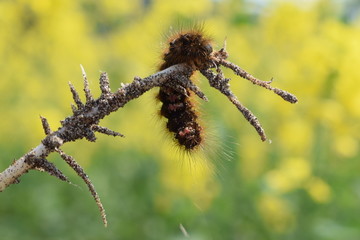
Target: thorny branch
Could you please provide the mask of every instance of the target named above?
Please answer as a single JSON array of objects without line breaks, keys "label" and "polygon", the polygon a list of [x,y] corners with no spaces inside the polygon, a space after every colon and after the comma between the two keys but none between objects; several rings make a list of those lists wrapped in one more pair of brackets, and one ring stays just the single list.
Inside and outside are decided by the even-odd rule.
[{"label": "thorny branch", "polygon": [[[39,145],[14,162],[5,170],[0,175],[0,192],[4,190],[10,185],[19,182],[19,178],[30,170],[38,170],[47,172],[63,181],[70,182],[66,176],[52,163],[46,159],[49,154],[56,151],[68,165],[81,177],[88,187],[99,209],[104,225],[107,226],[106,214],[103,206],[93,184],[81,166],[70,156],[64,153],[60,148],[65,143],[84,138],[92,142],[96,141],[95,132],[101,133],[112,136],[119,136],[124,137],[122,134],[99,125],[100,120],[111,113],[116,111],[130,101],[137,98],[154,87],[165,86],[187,93],[187,90],[191,91],[203,100],[207,101],[207,97],[189,78],[194,68],[186,64],[177,64],[145,78],[135,77],[132,83],[128,84],[121,84],[121,88],[114,92],[111,92],[108,76],[105,72],[101,73],[100,78],[100,84],[101,94],[99,98],[94,99],[91,93],[84,68],[81,66],[84,84],[84,91],[86,99],[85,103],[82,102],[77,91],[73,85],[69,83],[70,89],[75,103],[72,107],[73,115],[68,117],[61,121],[61,126],[57,131],[52,131],[45,117],[40,117],[44,131],[46,136]],[[228,54],[224,47],[221,50],[212,52],[211,62],[203,66],[210,66],[205,69],[197,69],[209,80],[210,86],[218,90],[227,97],[233,103],[256,130],[264,142],[267,139],[264,131],[255,115],[239,102],[237,98],[230,89],[229,78],[225,78],[220,68],[222,66],[231,69],[236,74],[250,81],[254,84],[261,86],[274,92],[290,103],[296,103],[297,100],[295,96],[283,90],[270,86],[271,81],[262,81],[257,79],[236,65],[226,60]],[[210,68],[215,68],[216,72]]]}]

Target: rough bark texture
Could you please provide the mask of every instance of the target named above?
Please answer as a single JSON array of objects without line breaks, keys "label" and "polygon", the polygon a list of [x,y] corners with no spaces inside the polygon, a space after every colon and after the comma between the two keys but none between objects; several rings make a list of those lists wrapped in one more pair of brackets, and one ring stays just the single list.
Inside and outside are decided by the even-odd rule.
[{"label": "rough bark texture", "polygon": [[[85,72],[81,65],[84,83],[84,91],[86,98],[85,104],[80,99],[79,94],[71,83],[69,83],[71,93],[72,93],[75,105],[72,105],[73,115],[68,117],[61,121],[61,126],[57,131],[52,131],[45,117],[41,117],[43,128],[46,136],[39,145],[14,162],[0,174],[0,192],[4,190],[12,184],[19,183],[19,178],[30,170],[36,170],[45,171],[63,181],[70,182],[55,165],[46,159],[50,153],[55,152],[59,154],[62,158],[83,180],[87,185],[100,211],[105,227],[107,222],[104,208],[96,191],[94,186],[80,165],[75,161],[73,157],[67,155],[59,148],[67,142],[74,141],[84,138],[90,141],[96,141],[95,132],[113,136],[123,136],[122,134],[99,125],[100,120],[111,113],[116,111],[130,101],[137,98],[149,90],[155,87],[165,88],[170,90],[189,94],[193,93],[203,100],[207,101],[206,97],[196,85],[189,79],[193,72],[194,72],[194,64],[180,63],[171,66],[159,72],[145,78],[135,77],[132,83],[128,84],[122,84],[121,88],[114,92],[111,91],[108,77],[106,73],[101,73],[100,78],[100,84],[101,94],[99,98],[94,99],[90,91],[88,81]],[[271,81],[262,81],[257,79],[236,65],[225,60],[228,54],[224,48],[220,50],[211,52],[208,62],[202,63],[200,67],[195,70],[200,72],[209,80],[210,86],[216,89],[226,96],[239,110],[255,129],[258,133],[264,142],[266,139],[266,135],[255,115],[238,101],[237,97],[230,90],[229,79],[224,76],[220,68],[221,65],[234,71],[234,73],[248,80],[257,85],[261,86],[274,92],[290,103],[296,103],[297,100],[295,96],[285,91],[270,86]],[[171,105],[175,110],[180,106]],[[213,50],[209,47],[207,51]],[[216,69],[215,73],[212,69]]]}]

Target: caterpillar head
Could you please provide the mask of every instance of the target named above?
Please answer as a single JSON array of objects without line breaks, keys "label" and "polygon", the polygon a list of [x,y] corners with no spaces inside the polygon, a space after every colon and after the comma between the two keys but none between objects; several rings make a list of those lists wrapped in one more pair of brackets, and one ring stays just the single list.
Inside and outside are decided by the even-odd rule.
[{"label": "caterpillar head", "polygon": [[202,69],[208,66],[211,62],[211,54],[213,50],[210,40],[197,31],[189,31],[191,32],[178,33],[175,37],[171,38],[169,42],[169,46],[163,57],[164,63],[160,68],[163,69],[179,63],[186,63],[190,65],[195,67],[195,69]]}]

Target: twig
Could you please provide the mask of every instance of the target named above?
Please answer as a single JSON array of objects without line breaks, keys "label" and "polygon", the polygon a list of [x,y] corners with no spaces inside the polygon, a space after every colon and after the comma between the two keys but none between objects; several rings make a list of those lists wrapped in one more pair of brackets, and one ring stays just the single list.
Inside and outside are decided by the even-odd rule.
[{"label": "twig", "polygon": [[46,135],[50,134],[52,132],[50,128],[50,126],[46,118],[42,116],[40,116],[42,124],[45,134]]},{"label": "twig", "polygon": [[224,59],[218,59],[218,63],[232,70],[233,70],[233,72],[241,77],[250,81],[254,84],[265,88],[272,91],[283,98],[285,100],[291,103],[295,103],[298,101],[296,97],[292,94],[283,90],[273,87],[269,84],[271,84],[273,80],[272,78],[270,81],[263,81],[256,78],[242,69],[238,66]]},{"label": "twig", "polygon": [[106,217],[105,210],[102,204],[99,196],[95,189],[95,188],[91,181],[80,165],[74,160],[74,158],[66,154],[62,151],[56,147],[55,151],[59,153],[61,157],[77,174],[81,177],[88,187],[100,211],[101,216],[105,227],[107,226],[107,221]]},{"label": "twig", "polygon": [[94,131],[105,134],[110,136],[114,136],[115,138],[115,136],[126,137],[123,134],[119,133],[105,127],[102,127],[97,125],[93,125],[91,129]]},{"label": "twig", "polygon": [[[190,67],[184,64],[178,64],[141,80],[137,79],[130,84],[126,84],[114,93],[102,94],[98,99],[86,103],[86,105],[80,104],[79,96],[74,88],[70,87],[71,91],[78,106],[85,106],[77,110],[75,114],[61,121],[62,127],[56,131],[49,134],[49,130],[47,127],[46,120],[43,120],[44,131],[48,134],[41,144],[36,147],[27,154],[15,161],[5,170],[0,175],[0,192],[13,183],[16,183],[18,178],[32,168],[32,164],[27,163],[26,161],[30,156],[46,158],[50,152],[55,151],[55,147],[49,145],[45,145],[44,142],[49,143],[58,141],[58,147],[67,142],[88,137],[90,133],[93,133],[93,126],[98,124],[101,119],[122,107],[128,102],[138,97],[152,88],[161,85],[173,76],[183,74],[192,71]],[[107,73],[101,73],[101,79],[107,78]]]},{"label": "twig", "polygon": [[133,82],[129,84],[125,84],[114,93],[110,92],[108,77],[106,73],[101,73],[100,78],[100,86],[102,93],[98,99],[94,100],[90,97],[90,92],[86,89],[87,79],[84,77],[85,94],[88,94],[87,100],[84,105],[81,101],[79,95],[72,84],[69,83],[71,92],[77,107],[73,107],[74,115],[68,117],[61,121],[62,127],[56,131],[52,132],[46,118],[41,117],[43,128],[46,136],[37,147],[14,162],[6,169],[0,173],[0,192],[4,191],[10,185],[19,182],[19,178],[30,170],[33,169],[44,171],[64,181],[69,181],[53,163],[48,162],[46,158],[50,153],[55,151],[59,153],[63,158],[78,174],[88,186],[100,210],[104,225],[107,224],[105,212],[99,197],[90,181],[82,169],[80,165],[76,164],[71,156],[66,155],[59,149],[64,143],[77,140],[78,139],[85,138],[90,141],[95,141],[96,139],[94,131],[113,136],[124,136],[107,128],[98,126],[99,121],[106,116],[122,107],[128,102],[138,97],[147,91],[154,87],[160,86],[168,80],[178,75],[186,74],[192,69],[184,64],[179,64],[152,75],[146,78],[135,78]]},{"label": "twig", "polygon": [[78,109],[82,109],[84,106],[84,105],[81,100],[78,93],[75,88],[73,84],[70,82],[68,82],[71,92],[73,96],[74,101],[76,104]]},{"label": "twig", "polygon": [[262,141],[264,141],[267,139],[263,128],[262,128],[260,123],[257,118],[252,112],[239,102],[237,98],[231,91],[229,87],[230,87],[228,83],[230,79],[224,78],[225,77],[221,74],[217,74],[213,73],[210,69],[206,70],[202,70],[201,73],[208,79],[211,86],[217,89],[226,96],[227,96],[230,101],[234,104],[243,115],[248,122],[254,127],[260,136]]},{"label": "twig", "polygon": [[103,74],[105,75],[101,75],[100,80],[100,87],[102,94],[107,94],[111,93],[110,84],[107,74]]},{"label": "twig", "polygon": [[89,87],[89,82],[88,82],[86,73],[82,65],[80,63],[80,67],[82,72],[84,83],[84,89],[86,100],[86,102],[90,102],[94,100]]},{"label": "twig", "polygon": [[[85,138],[90,141],[96,141],[95,131],[101,133],[113,136],[123,136],[122,134],[104,127],[99,126],[100,120],[111,113],[116,111],[130,101],[137,98],[149,90],[155,87],[164,86],[175,89],[187,95],[190,91],[194,92],[198,97],[206,101],[208,100],[204,93],[189,78],[192,74],[195,67],[184,63],[175,65],[145,78],[135,77],[132,83],[126,84],[121,84],[121,88],[115,92],[111,92],[108,76],[105,72],[100,74],[100,84],[101,94],[99,98],[94,99],[91,93],[85,70],[81,67],[83,77],[86,102],[82,103],[78,93],[73,85],[69,82],[70,89],[76,106],[71,104],[73,115],[61,121],[61,127],[56,131],[51,130],[46,118],[41,117],[42,125],[46,136],[39,145],[14,162],[6,169],[0,173],[0,193],[12,184],[19,182],[19,178],[30,170],[34,169],[47,172],[61,180],[69,182],[66,176],[52,163],[46,159],[49,154],[56,151],[68,165],[81,177],[88,187],[100,211],[104,225],[106,226],[107,222],[104,208],[96,191],[95,188],[81,166],[70,156],[64,153],[60,148],[65,142],[75,141],[79,139]],[[221,65],[231,69],[238,75],[249,80],[255,84],[273,91],[287,101],[293,103],[297,102],[296,97],[288,92],[270,86],[271,81],[265,82],[257,79],[234,64],[225,60],[229,56],[225,49],[226,43],[221,50],[213,52],[209,61],[203,64],[207,69],[197,69],[209,80],[210,86],[218,90],[230,100],[257,131],[263,141],[267,139],[264,131],[255,115],[248,109],[240,103],[236,96],[230,90],[229,79],[224,76],[219,66]],[[210,68],[216,68],[217,73],[214,73]]]},{"label": "twig", "polygon": [[47,172],[52,176],[54,176],[63,181],[70,183],[69,179],[52,163],[43,158],[34,158],[32,163],[35,170]]}]

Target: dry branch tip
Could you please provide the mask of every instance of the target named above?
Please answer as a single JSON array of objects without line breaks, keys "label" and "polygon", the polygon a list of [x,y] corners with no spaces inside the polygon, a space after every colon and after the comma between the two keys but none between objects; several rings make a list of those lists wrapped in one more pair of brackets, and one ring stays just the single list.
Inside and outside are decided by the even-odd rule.
[{"label": "dry branch tip", "polygon": [[295,103],[298,101],[295,95],[292,94],[288,92],[271,86],[271,82],[272,84],[273,78],[269,81],[263,81],[256,78],[238,66],[220,57],[218,57],[219,58],[216,58],[217,63],[218,63],[223,66],[230,69],[237,75],[243,78],[248,80],[254,84],[265,88],[272,91],[276,94],[283,98],[284,100],[289,102],[291,103]]},{"label": "dry branch tip", "polygon": [[48,135],[52,133],[52,132],[50,128],[50,126],[46,118],[40,115],[42,125],[45,135]]},{"label": "dry branch tip", "polygon": [[97,125],[93,125],[91,128],[91,130],[107,135],[112,136],[116,137],[114,136],[126,137],[123,134],[119,133],[108,128]]},{"label": "dry branch tip", "polygon": [[105,210],[101,202],[101,200],[94,186],[88,176],[84,171],[82,168],[75,160],[72,156],[66,154],[61,150],[57,148],[55,150],[68,165],[76,172],[78,176],[80,176],[87,186],[93,197],[98,207],[105,227],[107,226],[107,221],[106,217]]},{"label": "dry branch tip", "polygon": [[110,94],[111,92],[110,84],[108,76],[106,72],[102,72],[100,76],[100,88],[103,95]]},{"label": "dry branch tip", "polygon": [[202,70],[201,73],[209,80],[210,86],[211,86],[218,90],[223,94],[228,97],[228,98],[238,109],[243,115],[248,122],[253,126],[261,138],[262,141],[265,141],[267,138],[265,132],[257,118],[253,113],[242,104],[232,92],[230,89],[229,83],[229,79],[225,78],[225,76],[220,71],[217,75],[212,71],[209,69],[205,70]]},{"label": "dry branch tip", "polygon": [[67,177],[51,162],[44,158],[35,158],[33,161],[33,169],[35,169],[39,171],[43,171],[48,173],[48,174],[57,178],[63,181],[71,184],[71,183]]},{"label": "dry branch tip", "polygon": [[92,95],[91,92],[89,85],[89,84],[85,70],[81,64],[80,63],[80,67],[82,72],[84,84],[84,91],[86,99],[86,102],[90,102],[94,100]]},{"label": "dry branch tip", "polygon": [[73,84],[69,81],[68,83],[70,88],[71,94],[72,92],[73,99],[75,103],[76,104],[78,109],[83,109],[84,105],[81,100],[78,93],[75,88]]}]

